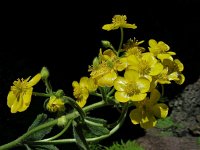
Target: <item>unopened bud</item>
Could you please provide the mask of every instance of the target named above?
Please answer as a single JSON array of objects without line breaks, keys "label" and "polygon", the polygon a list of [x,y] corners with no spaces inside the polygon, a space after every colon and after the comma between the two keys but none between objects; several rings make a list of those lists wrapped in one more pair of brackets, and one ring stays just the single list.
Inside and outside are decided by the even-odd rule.
[{"label": "unopened bud", "polygon": [[58,118],[58,120],[57,125],[61,127],[63,127],[67,124],[67,120],[65,116],[62,116]]},{"label": "unopened bud", "polygon": [[47,68],[45,67],[44,66],[41,70],[41,75],[42,79],[47,79],[49,76],[49,72]]},{"label": "unopened bud", "polygon": [[99,61],[98,57],[95,57],[93,60],[93,67],[98,67],[99,65]]},{"label": "unopened bud", "polygon": [[103,46],[106,48],[111,48],[112,46],[110,42],[106,40],[103,40],[101,41]]}]

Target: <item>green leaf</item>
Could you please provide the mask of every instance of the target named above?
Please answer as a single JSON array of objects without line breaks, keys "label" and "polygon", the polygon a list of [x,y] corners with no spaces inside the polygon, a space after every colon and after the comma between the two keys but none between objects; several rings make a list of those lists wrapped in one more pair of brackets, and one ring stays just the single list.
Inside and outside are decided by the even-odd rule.
[{"label": "green leaf", "polygon": [[74,137],[76,140],[76,144],[82,148],[84,150],[89,150],[89,145],[88,145],[83,133],[82,126],[81,125],[83,124],[76,124],[78,123],[74,121],[73,124],[73,133]]},{"label": "green leaf", "polygon": [[158,121],[156,125],[157,128],[163,129],[166,128],[164,129],[169,128],[175,125],[174,124],[174,123],[171,117],[167,117],[163,119],[158,119]]},{"label": "green leaf", "polygon": [[100,136],[109,134],[110,131],[105,127],[103,126],[98,126],[91,124],[87,124],[87,128],[84,128],[84,134],[86,138],[92,138]]},{"label": "green leaf", "polygon": [[32,148],[30,145],[29,149],[31,147],[31,149],[29,150],[59,150],[56,146],[52,145],[33,145]]},{"label": "green leaf", "polygon": [[[32,134],[27,138],[26,139],[25,141],[29,141],[42,140],[40,139],[44,138],[44,136],[51,132],[51,131],[53,127],[48,127]],[[48,118],[48,116],[46,114],[42,113],[43,114],[39,114],[36,118],[32,124],[28,129],[28,131],[29,131],[40,125],[53,120],[53,118]]]}]

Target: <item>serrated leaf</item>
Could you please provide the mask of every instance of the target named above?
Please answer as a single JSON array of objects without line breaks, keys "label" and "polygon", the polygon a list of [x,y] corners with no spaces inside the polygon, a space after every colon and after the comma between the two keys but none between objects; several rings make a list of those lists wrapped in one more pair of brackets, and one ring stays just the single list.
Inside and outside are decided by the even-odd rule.
[{"label": "serrated leaf", "polygon": [[85,138],[82,130],[81,125],[77,124],[74,120],[73,125],[73,133],[74,137],[76,140],[77,145],[79,146],[84,150],[89,150],[89,147]]},{"label": "serrated leaf", "polygon": [[[27,140],[31,141],[40,140],[43,138],[44,138],[44,136],[51,132],[51,131],[53,127],[49,127],[45,128],[39,131],[32,134],[27,138],[26,137],[26,142]],[[39,114],[36,118],[32,124],[28,129],[28,131],[29,131],[38,126],[45,123],[53,120],[53,118],[48,118],[48,116],[46,114],[42,113],[43,114]]]}]

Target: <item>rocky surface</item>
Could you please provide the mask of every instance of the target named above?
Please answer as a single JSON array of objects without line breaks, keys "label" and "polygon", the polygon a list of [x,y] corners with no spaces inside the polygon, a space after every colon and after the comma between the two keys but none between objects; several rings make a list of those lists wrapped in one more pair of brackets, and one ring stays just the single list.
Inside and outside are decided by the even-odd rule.
[{"label": "rocky surface", "polygon": [[181,128],[174,129],[173,133],[180,137],[185,136],[200,136],[200,76],[199,78],[196,82],[185,87],[184,91],[169,102],[169,106],[171,107],[172,111],[170,115],[174,121],[182,126]]},{"label": "rocky surface", "polygon": [[173,121],[176,125],[172,126],[170,129],[166,129],[169,134],[169,130],[172,134],[168,136],[164,136],[160,133],[164,131],[158,128],[155,128],[147,130],[145,136],[140,137],[136,141],[146,150],[200,150],[200,145],[196,143],[199,136],[200,138],[200,76],[199,78],[196,82],[185,87],[185,89],[173,99],[169,100],[169,105],[172,111],[171,112],[169,116],[170,117],[171,117]]}]

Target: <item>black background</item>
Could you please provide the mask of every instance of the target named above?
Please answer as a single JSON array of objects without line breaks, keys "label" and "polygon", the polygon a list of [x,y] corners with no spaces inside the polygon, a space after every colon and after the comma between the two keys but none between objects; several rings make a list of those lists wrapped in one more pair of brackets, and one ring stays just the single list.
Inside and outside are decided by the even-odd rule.
[{"label": "black background", "polygon": [[[67,95],[72,95],[72,89],[71,84],[73,80],[79,80],[81,76],[88,76],[88,65],[92,64],[92,59],[97,55],[101,46],[101,40],[110,40],[113,44],[117,46],[119,38],[119,32],[115,31],[108,32],[101,29],[103,25],[111,22],[113,15],[118,14],[127,15],[128,23],[134,23],[139,27],[135,30],[125,30],[125,38],[131,38],[135,37],[139,40],[145,40],[146,43],[151,38],[167,43],[171,48],[171,50],[177,53],[176,58],[180,59],[185,67],[183,72],[186,78],[185,84],[179,86],[175,84],[166,86],[166,96],[173,97],[182,91],[186,85],[193,83],[197,80],[200,74],[199,62],[200,52],[200,27],[199,4],[198,0],[175,0],[169,1],[165,0],[161,1],[141,1],[136,0],[122,1],[95,1],[89,2],[87,1],[45,2],[13,3],[1,4],[0,15],[0,109],[0,145],[14,139],[26,131],[29,126],[38,113],[42,112],[42,100],[37,98],[33,100],[28,110],[22,113],[11,114],[9,109],[6,105],[6,97],[12,82],[18,78],[33,76],[45,65],[49,70],[51,83],[54,89],[63,89]],[[143,135],[143,130],[138,127],[131,124],[128,117],[123,127],[114,135],[104,142],[109,143],[114,140],[126,139],[133,139]],[[39,83],[35,88],[39,91],[44,89],[43,83]],[[114,116],[108,110],[103,113],[107,113],[108,118]]]}]

